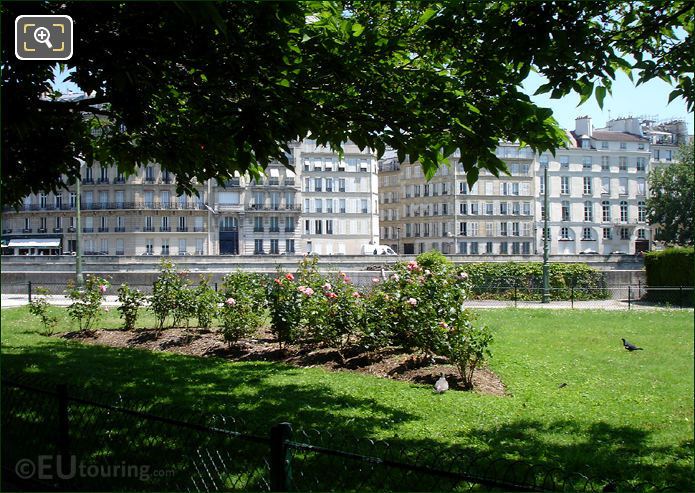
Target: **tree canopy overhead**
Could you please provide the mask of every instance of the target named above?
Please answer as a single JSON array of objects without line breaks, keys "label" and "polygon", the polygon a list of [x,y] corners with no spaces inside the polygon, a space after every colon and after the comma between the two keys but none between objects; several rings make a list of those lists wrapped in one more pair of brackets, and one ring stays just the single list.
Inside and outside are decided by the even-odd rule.
[{"label": "tree canopy overhead", "polygon": [[694,98],[692,64],[693,6],[688,0],[627,2],[613,0],[598,2],[376,2],[368,1],[322,2],[38,3],[3,3],[1,7],[3,32],[11,32],[16,14],[70,14],[75,22],[74,55],[65,68],[73,71],[69,79],[94,97],[86,101],[58,101],[50,87],[55,74],[51,62],[17,61],[11,36],[2,37],[3,163],[1,189],[4,203],[15,203],[28,193],[59,188],[62,174],[73,182],[79,174],[78,157],[116,165],[124,172],[152,160],[176,174],[181,189],[189,189],[192,179],[226,178],[236,171],[258,173],[273,159],[287,163],[287,142],[308,136],[337,150],[347,139],[381,153],[388,146],[421,162],[428,178],[458,148],[469,181],[474,183],[481,167],[497,174],[507,168],[494,154],[499,139],[523,142],[537,151],[551,150],[563,143],[564,135],[547,108],[536,107],[522,91],[521,84],[533,69],[550,81],[539,89],[557,98],[574,91],[602,102],[618,69],[637,74],[638,82],[658,77],[674,83],[673,97],[682,96],[691,110]]}]

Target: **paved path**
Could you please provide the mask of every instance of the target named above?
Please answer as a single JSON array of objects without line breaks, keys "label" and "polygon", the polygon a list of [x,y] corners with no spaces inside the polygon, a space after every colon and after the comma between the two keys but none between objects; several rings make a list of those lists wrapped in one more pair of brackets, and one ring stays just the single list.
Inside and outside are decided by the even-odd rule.
[{"label": "paved path", "polygon": [[[610,300],[575,301],[573,307],[571,301],[553,301],[547,304],[536,302],[521,301],[517,302],[517,308],[550,309],[585,309],[618,310],[638,309],[643,310],[663,310],[680,309],[676,307],[667,307],[641,302],[633,302],[628,306],[627,300]],[[506,308],[514,307],[514,302],[502,300],[472,300],[465,303],[466,307],[475,309]],[[2,294],[0,300],[1,309],[23,306],[28,304],[27,294]],[[65,295],[49,295],[48,300],[50,304],[57,306],[68,306],[71,302]],[[103,304],[105,306],[114,307],[118,306],[117,295],[107,295]]]}]

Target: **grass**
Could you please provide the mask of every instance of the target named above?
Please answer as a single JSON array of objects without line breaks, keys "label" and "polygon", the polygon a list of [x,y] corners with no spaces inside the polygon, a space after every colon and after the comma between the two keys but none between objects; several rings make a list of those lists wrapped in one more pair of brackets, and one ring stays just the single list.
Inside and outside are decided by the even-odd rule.
[{"label": "grass", "polygon": [[[504,397],[458,392],[436,395],[427,387],[347,372],[330,372],[316,368],[296,368],[274,362],[230,362],[215,358],[205,359],[145,351],[91,346],[38,335],[39,325],[26,308],[2,310],[2,371],[20,372],[101,392],[106,390],[159,407],[193,409],[209,413],[221,413],[241,418],[250,430],[267,430],[274,422],[289,421],[297,428],[326,430],[343,435],[389,439],[409,450],[448,447],[493,457],[519,458],[529,462],[557,465],[567,471],[581,472],[590,477],[646,481],[674,486],[679,490],[693,490],[693,319],[691,311],[645,311],[623,312],[568,310],[480,310],[480,320],[494,328],[496,338],[490,365],[506,385],[510,396]],[[622,336],[646,350],[629,353],[622,348]],[[113,309],[102,325],[113,328],[119,325]],[[63,313],[61,330],[69,330]]]}]

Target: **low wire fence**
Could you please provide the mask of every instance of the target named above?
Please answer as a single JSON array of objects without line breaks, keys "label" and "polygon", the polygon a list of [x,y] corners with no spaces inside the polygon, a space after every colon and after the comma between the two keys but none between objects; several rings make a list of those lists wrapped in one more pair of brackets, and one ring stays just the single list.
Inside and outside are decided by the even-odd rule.
[{"label": "low wire fence", "polygon": [[[467,305],[471,308],[529,307],[550,308],[621,309],[658,308],[692,308],[695,304],[695,289],[691,286],[649,287],[639,283],[632,285],[621,285],[591,288],[567,286],[560,288],[549,288],[546,292],[543,288],[513,285],[473,286]],[[65,297],[68,287],[63,283],[10,282],[2,284],[2,295],[15,295],[20,300],[29,302],[41,287],[52,297],[51,302],[58,304],[68,303]],[[147,295],[152,295],[152,284],[129,284],[130,287],[139,289]],[[107,299],[115,302],[115,285]],[[223,288],[220,283],[212,283],[216,290]]]},{"label": "low wire fence", "polygon": [[124,401],[121,397],[103,394],[97,396],[59,384],[13,375],[2,379],[2,450],[3,490],[126,491],[474,491],[669,491],[667,487],[636,480],[624,481],[590,477],[546,465],[535,465],[519,460],[491,459],[450,449],[422,450],[317,430],[293,430],[289,423],[277,423],[261,434],[247,431],[242,421],[226,416],[187,412],[175,417],[151,405]]}]

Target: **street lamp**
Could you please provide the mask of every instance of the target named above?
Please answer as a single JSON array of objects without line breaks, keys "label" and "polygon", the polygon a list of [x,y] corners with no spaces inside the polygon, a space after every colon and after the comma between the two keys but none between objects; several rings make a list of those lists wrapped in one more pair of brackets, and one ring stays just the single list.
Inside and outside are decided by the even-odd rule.
[{"label": "street lamp", "polygon": [[550,214],[548,200],[548,191],[549,187],[548,178],[548,162],[544,166],[544,213],[543,240],[543,265],[542,269],[543,275],[543,288],[542,303],[549,303],[549,258],[548,260],[549,252],[549,243],[548,218]]},{"label": "street lamp", "polygon": [[81,172],[77,179],[76,194],[76,271],[76,287],[81,288],[84,284],[84,280],[82,270],[82,239],[81,216],[81,193],[80,189],[81,181]]}]

